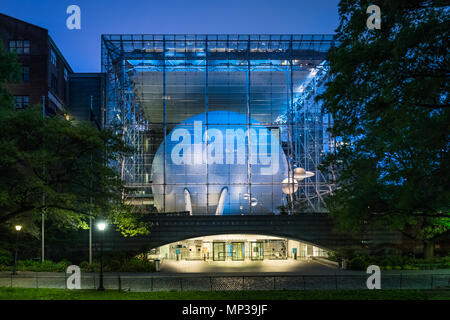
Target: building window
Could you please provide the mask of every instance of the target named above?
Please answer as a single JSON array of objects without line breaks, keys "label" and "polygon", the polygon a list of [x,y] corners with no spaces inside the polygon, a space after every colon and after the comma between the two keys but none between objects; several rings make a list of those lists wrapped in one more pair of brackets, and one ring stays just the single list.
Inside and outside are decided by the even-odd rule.
[{"label": "building window", "polygon": [[52,64],[56,67],[57,63],[57,59],[56,54],[54,51],[55,50],[51,50],[50,60]]},{"label": "building window", "polygon": [[68,72],[66,68],[64,68],[64,78],[67,82],[68,80]]},{"label": "building window", "polygon": [[29,106],[29,96],[14,96],[15,104],[15,105],[17,109],[21,109]]},{"label": "building window", "polygon": [[23,66],[22,69],[22,78],[23,82],[29,82],[30,80],[30,68],[27,66]]},{"label": "building window", "polygon": [[51,87],[52,89],[56,94],[57,90],[57,80],[56,76],[52,74],[51,77]]},{"label": "building window", "polygon": [[28,40],[10,40],[9,43],[9,48],[10,52],[15,52],[18,54],[30,54],[30,41]]}]

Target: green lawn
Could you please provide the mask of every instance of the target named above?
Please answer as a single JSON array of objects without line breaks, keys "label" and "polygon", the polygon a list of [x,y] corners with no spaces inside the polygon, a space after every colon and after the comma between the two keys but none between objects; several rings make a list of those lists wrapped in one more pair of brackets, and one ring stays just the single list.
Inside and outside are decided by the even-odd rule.
[{"label": "green lawn", "polygon": [[341,290],[318,290],[296,291],[218,291],[214,292],[200,291],[187,291],[181,292],[177,291],[144,293],[136,292],[121,292],[110,290],[100,292],[93,290],[74,290],[50,289],[0,288],[0,300],[237,300],[241,299],[256,300],[380,300],[408,300],[412,299],[421,300],[450,300],[450,290]]}]

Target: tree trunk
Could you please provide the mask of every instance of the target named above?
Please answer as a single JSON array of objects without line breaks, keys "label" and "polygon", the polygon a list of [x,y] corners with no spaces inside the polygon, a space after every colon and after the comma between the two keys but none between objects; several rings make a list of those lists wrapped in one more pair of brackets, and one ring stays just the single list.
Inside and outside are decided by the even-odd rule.
[{"label": "tree trunk", "polygon": [[424,258],[427,259],[432,259],[434,256],[434,242],[428,240],[424,240],[426,241],[423,241],[423,246]]}]

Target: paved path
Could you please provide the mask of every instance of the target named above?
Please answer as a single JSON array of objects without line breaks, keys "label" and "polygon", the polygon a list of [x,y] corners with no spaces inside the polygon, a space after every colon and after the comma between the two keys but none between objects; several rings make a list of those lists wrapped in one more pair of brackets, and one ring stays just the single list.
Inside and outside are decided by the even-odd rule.
[{"label": "paved path", "polygon": [[[275,260],[253,261],[210,261],[206,262],[202,261],[185,261],[163,260],[161,264],[161,275],[175,275],[179,276],[197,274],[204,274],[209,276],[230,274],[229,275],[329,275],[366,275],[366,271],[343,270],[315,260],[290,260]],[[391,271],[382,270],[382,274],[389,274],[393,275],[404,274],[450,274],[450,269],[437,269],[433,270],[389,270]]]},{"label": "paved path", "polygon": [[276,274],[280,273],[291,274],[333,274],[336,272],[342,272],[342,270],[332,267],[310,260],[276,260],[254,261],[203,261],[182,261],[164,260],[161,265],[161,275],[178,274],[201,274],[209,275],[228,274],[241,275]]},{"label": "paved path", "polygon": [[[178,291],[195,290],[237,290],[297,290],[320,289],[332,290],[337,289],[367,289],[366,282],[368,275],[363,272],[351,271],[328,271],[324,270],[320,275],[317,268],[315,272],[310,274],[302,273],[270,272],[250,272],[178,273],[119,273],[104,273],[104,288],[116,291],[119,287],[123,290],[142,292],[174,290]],[[382,273],[381,285],[383,289],[423,289],[450,288],[450,272],[427,273],[396,273],[390,272]],[[0,287],[45,288],[66,288],[66,275],[62,273],[20,272],[15,276],[2,272],[0,276]],[[81,289],[97,289],[99,284],[99,273],[81,273]]]},{"label": "paved path", "polygon": [[[365,271],[358,271],[342,270],[311,260],[268,260],[256,262],[244,261],[215,262],[193,261],[166,261],[162,262],[161,272],[145,273],[115,273],[109,272],[104,274],[104,285],[106,289],[122,289],[134,291],[195,290],[275,290],[290,289],[294,290],[317,289],[366,289],[366,281],[368,276]],[[382,289],[419,289],[446,288],[450,287],[450,269],[405,271],[382,271]],[[0,272],[0,287],[51,288],[66,288],[66,274],[62,272],[20,272],[15,276],[11,276],[11,272]],[[97,289],[99,282],[99,274],[82,272],[81,277],[81,288],[86,289]]]}]

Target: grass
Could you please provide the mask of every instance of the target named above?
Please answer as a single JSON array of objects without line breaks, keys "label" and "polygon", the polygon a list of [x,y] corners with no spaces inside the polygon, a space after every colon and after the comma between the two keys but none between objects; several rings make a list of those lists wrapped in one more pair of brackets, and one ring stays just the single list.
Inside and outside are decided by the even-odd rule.
[{"label": "grass", "polygon": [[186,291],[150,292],[146,293],[140,292],[119,292],[115,290],[109,290],[102,292],[91,290],[36,289],[32,288],[0,288],[0,300],[242,300],[240,299],[248,300],[450,300],[450,290],[318,290],[296,291],[292,290],[280,291],[215,291],[211,292],[205,291]]}]

